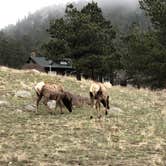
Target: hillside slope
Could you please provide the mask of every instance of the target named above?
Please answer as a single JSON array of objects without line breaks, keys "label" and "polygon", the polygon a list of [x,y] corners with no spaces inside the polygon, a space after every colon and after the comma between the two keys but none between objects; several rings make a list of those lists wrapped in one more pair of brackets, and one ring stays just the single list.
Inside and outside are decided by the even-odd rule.
[{"label": "hillside slope", "polygon": [[[48,82],[60,83],[68,90],[75,94],[79,94],[88,98],[88,90],[90,81],[83,80],[80,82],[71,77],[59,76],[43,74],[32,71],[22,71],[10,69],[4,67],[0,67],[0,143],[0,165],[72,165],[114,165],[133,165],[137,166],[144,165],[165,165],[166,163],[166,114],[166,91],[157,91],[153,92],[147,89],[140,89],[115,87],[109,88],[110,100],[110,104],[111,108],[107,117],[103,116],[100,120],[96,116],[96,112],[88,106],[75,108],[71,114],[66,111],[62,116],[57,110],[53,116],[45,112],[45,108],[41,103],[39,113],[36,115],[33,111],[36,97],[33,88],[36,83],[42,80]],[[21,91],[24,92],[25,96],[20,97],[17,93]],[[90,119],[90,115],[93,115],[94,119]]]}]

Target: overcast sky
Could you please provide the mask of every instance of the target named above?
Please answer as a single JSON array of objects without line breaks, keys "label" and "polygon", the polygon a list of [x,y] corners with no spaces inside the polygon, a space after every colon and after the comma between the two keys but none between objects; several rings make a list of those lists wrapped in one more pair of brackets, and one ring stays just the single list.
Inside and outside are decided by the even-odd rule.
[{"label": "overcast sky", "polygon": [[67,2],[76,1],[78,0],[1,0],[0,3],[0,29],[9,24],[14,24],[19,20],[17,19],[22,19],[23,17],[29,15],[27,14],[32,13],[41,8],[55,4],[65,4]]},{"label": "overcast sky", "polygon": [[[15,24],[18,20],[23,18],[29,14],[30,13],[32,13],[39,9],[44,8],[42,7],[49,6],[55,4],[65,4],[68,2],[74,2],[79,1],[77,0],[1,0],[0,5],[0,29],[10,24]],[[124,1],[125,1],[126,4],[132,3],[138,0],[96,0],[100,3],[104,3],[108,2],[115,3],[120,3]],[[87,1],[87,0],[79,0],[80,1]],[[92,0],[88,0],[88,1],[90,1]]]}]

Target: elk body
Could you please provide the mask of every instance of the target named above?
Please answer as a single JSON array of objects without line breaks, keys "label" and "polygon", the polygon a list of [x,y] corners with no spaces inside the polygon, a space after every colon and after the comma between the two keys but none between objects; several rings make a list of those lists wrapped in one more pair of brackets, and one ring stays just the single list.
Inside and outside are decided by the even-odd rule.
[{"label": "elk body", "polygon": [[56,107],[59,106],[60,108],[60,112],[63,113],[62,109],[63,105],[67,108],[69,112],[72,112],[72,97],[70,93],[66,91],[65,92],[63,86],[55,84],[46,84],[41,82],[39,83],[35,86],[35,90],[37,95],[37,102],[36,100],[37,112],[38,110],[39,103],[42,98],[44,98],[44,102],[43,103],[47,106],[47,110],[50,112],[51,111],[47,104],[49,100],[55,100],[56,102]]},{"label": "elk body", "polygon": [[90,98],[91,102],[91,106],[95,107],[97,111],[97,115],[99,113],[100,109],[100,103],[102,103],[103,107],[104,105],[105,111],[106,116],[108,113],[108,109],[110,108],[109,105],[109,97],[106,87],[101,83],[100,83],[95,82],[91,84],[89,91]]}]

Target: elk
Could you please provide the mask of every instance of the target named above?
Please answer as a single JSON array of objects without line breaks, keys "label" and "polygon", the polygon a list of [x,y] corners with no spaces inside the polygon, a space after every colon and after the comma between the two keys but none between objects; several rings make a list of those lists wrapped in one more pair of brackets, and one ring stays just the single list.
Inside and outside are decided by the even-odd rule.
[{"label": "elk", "polygon": [[53,84],[46,84],[43,82],[41,82],[37,84],[34,88],[36,92],[37,96],[36,107],[37,105],[37,111],[38,113],[38,109],[39,103],[43,96],[44,100],[43,104],[47,106],[47,110],[50,112],[51,111],[47,104],[49,100],[55,100],[56,102],[56,109],[58,104],[60,108],[60,112],[63,113],[62,109],[63,105],[67,108],[69,112],[72,112],[72,97],[70,93],[66,91],[64,91],[64,89],[61,85]]},{"label": "elk", "polygon": [[109,105],[109,95],[108,95],[106,87],[101,83],[93,82],[90,87],[89,92],[91,102],[91,106],[95,107],[97,111],[97,115],[99,113],[100,109],[100,103],[102,103],[105,109],[105,115],[109,114],[108,113],[108,109],[110,108]]}]

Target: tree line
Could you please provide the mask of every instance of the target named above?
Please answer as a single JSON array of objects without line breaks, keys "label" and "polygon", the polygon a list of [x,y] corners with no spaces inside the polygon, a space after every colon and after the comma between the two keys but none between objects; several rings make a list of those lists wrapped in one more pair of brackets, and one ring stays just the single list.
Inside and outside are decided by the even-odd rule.
[{"label": "tree line", "polygon": [[[36,34],[32,35],[36,38],[31,39],[28,34],[23,37],[19,37],[15,38],[2,32],[0,36],[0,58],[1,56],[0,64],[18,68],[29,55],[28,52],[34,48],[39,50],[39,52],[54,60],[60,59],[65,57],[72,59],[77,72],[82,74],[85,77],[100,81],[104,79],[114,83],[115,75],[117,71],[125,71],[125,77],[123,81],[127,81],[139,87],[146,86],[153,88],[162,88],[166,86],[166,27],[166,2],[163,0],[140,0],[140,9],[146,14],[147,18],[145,19],[145,15],[141,16],[142,20],[148,21],[143,28],[137,18],[133,19],[131,24],[122,31],[113,25],[110,19],[105,17],[102,10],[95,1],[84,5],[81,9],[71,4],[67,5],[65,11],[65,16],[51,19],[49,26],[43,25],[47,31],[45,31],[43,36],[39,29],[40,38]],[[36,28],[39,28],[36,23]]]}]

